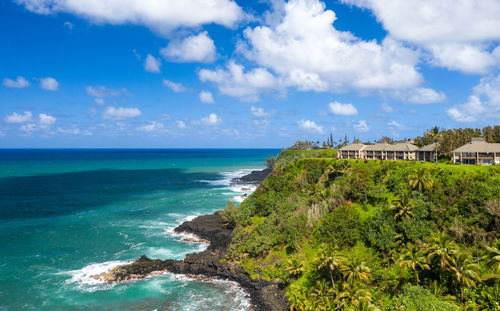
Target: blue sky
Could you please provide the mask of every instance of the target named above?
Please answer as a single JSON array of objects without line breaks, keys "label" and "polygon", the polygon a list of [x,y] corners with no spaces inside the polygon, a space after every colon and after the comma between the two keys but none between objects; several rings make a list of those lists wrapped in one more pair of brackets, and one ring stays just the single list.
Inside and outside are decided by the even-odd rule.
[{"label": "blue sky", "polygon": [[286,147],[298,139],[325,140],[330,133],[337,139],[347,136],[373,141],[383,135],[399,139],[417,136],[434,125],[445,128],[478,127],[500,123],[500,0],[435,1],[431,0],[352,0],[324,1],[313,0],[269,1],[195,0],[173,1],[147,0],[103,0],[90,3],[84,0],[8,0],[0,2],[0,147],[152,147],[163,148],[206,147]]}]

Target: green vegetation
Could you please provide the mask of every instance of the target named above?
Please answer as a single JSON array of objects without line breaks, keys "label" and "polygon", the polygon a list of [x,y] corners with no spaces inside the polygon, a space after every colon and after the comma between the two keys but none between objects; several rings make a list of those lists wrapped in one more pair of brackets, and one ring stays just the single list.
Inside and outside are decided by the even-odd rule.
[{"label": "green vegetation", "polygon": [[299,310],[500,310],[500,241],[500,167],[462,166],[429,163],[351,160],[336,160],[333,150],[315,150],[305,151],[285,150],[278,157],[273,171],[251,196],[238,207],[230,202],[223,215],[235,229],[228,260],[238,263],[255,278],[277,281],[286,284],[291,309]]}]

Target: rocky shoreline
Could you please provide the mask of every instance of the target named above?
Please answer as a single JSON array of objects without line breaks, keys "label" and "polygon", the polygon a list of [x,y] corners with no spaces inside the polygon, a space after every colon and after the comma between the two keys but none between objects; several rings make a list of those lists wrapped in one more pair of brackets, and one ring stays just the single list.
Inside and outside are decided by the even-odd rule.
[{"label": "rocky shoreline", "polygon": [[[167,272],[176,274],[180,274],[199,279],[222,279],[237,282],[249,295],[254,310],[288,310],[288,300],[285,294],[285,289],[283,285],[265,281],[252,279],[244,269],[234,264],[226,262],[221,262],[226,256],[232,237],[232,231],[219,213],[217,212],[211,215],[204,215],[185,222],[173,230],[178,234],[187,233],[197,236],[192,242],[209,242],[208,249],[199,253],[187,254],[183,260],[170,260],[150,259],[144,256],[130,264],[116,267],[107,274],[94,276],[108,282],[116,282],[147,277],[153,275]],[[269,171],[264,174],[253,171],[245,181],[252,180],[257,183],[263,180]],[[238,179],[243,180],[246,176]]]}]

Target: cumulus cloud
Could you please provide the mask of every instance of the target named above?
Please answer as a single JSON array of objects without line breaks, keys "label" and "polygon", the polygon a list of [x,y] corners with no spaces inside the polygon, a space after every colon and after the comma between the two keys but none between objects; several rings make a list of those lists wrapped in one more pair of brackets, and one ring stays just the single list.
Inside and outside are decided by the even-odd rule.
[{"label": "cumulus cloud", "polygon": [[168,60],[176,62],[199,62],[206,63],[214,61],[216,57],[216,48],[213,40],[208,36],[208,32],[205,31],[197,35],[190,36],[182,40],[175,40],[170,42],[167,47],[160,50],[160,53]]},{"label": "cumulus cloud", "polygon": [[244,18],[245,15],[240,7],[232,0],[213,0],[209,1],[199,0],[166,1],[162,0],[113,0],[99,1],[77,0],[14,0],[19,4],[31,11],[40,14],[49,14],[61,12],[76,15],[87,19],[97,24],[109,24],[113,25],[124,24],[132,24],[143,25],[162,35],[167,35],[174,29],[180,27],[194,28],[206,24],[213,23],[231,27]]},{"label": "cumulus cloud", "polygon": [[365,120],[361,120],[358,122],[353,124],[353,128],[358,132],[363,133],[368,132],[370,129],[367,122]]},{"label": "cumulus cloud", "polygon": [[222,122],[222,121],[216,114],[212,113],[207,117],[205,117],[201,119],[202,124],[209,126],[214,126]]},{"label": "cumulus cloud", "polygon": [[491,52],[490,42],[500,39],[500,2],[496,0],[442,0],[438,1],[432,0],[408,0],[404,1],[382,0],[342,0],[343,2],[372,10],[375,15],[392,37],[417,45],[427,51],[432,56],[431,63],[451,69],[469,73],[485,73],[493,66],[498,64],[500,60],[495,54]]},{"label": "cumulus cloud", "polygon": [[105,111],[103,112],[102,117],[103,119],[116,120],[123,120],[129,118],[139,117],[141,115],[141,111],[137,108],[131,108],[117,107],[119,108],[111,107],[107,107]]},{"label": "cumulus cloud", "polygon": [[176,123],[178,128],[180,129],[184,129],[188,128],[185,122],[181,120],[178,120]]},{"label": "cumulus cloud", "polygon": [[356,107],[351,104],[343,104],[339,102],[331,102],[333,103],[329,103],[328,107],[330,112],[335,115],[348,116],[353,115],[357,115],[358,113],[358,109],[357,111]]},{"label": "cumulus cloud", "polygon": [[177,83],[164,79],[162,82],[164,86],[168,87],[169,88],[173,91],[177,93],[182,92],[187,92],[185,91],[189,90],[180,83]]},{"label": "cumulus cloud", "polygon": [[251,105],[250,110],[251,113],[254,117],[259,118],[264,118],[269,117],[270,114],[263,109],[264,108],[252,106]]},{"label": "cumulus cloud", "polygon": [[465,104],[455,106],[447,110],[447,113],[449,117],[458,122],[471,122],[485,120],[493,118],[498,120],[500,117],[500,75],[493,77],[486,77],[481,79],[479,84],[474,87],[472,93]]},{"label": "cumulus cloud", "polygon": [[220,92],[227,95],[240,98],[247,101],[258,101],[260,92],[274,90],[279,88],[280,83],[270,72],[263,68],[257,68],[247,71],[246,72],[243,66],[238,64],[231,60],[227,64],[226,68],[218,68],[214,70],[203,69],[198,72],[199,79],[203,82],[211,82],[216,84]]},{"label": "cumulus cloud", "polygon": [[144,66],[145,71],[153,73],[160,73],[161,62],[160,59],[156,58],[150,54],[148,54],[145,61]]},{"label": "cumulus cloud", "polygon": [[53,116],[48,114],[40,113],[39,116],[39,123],[41,126],[48,127],[52,125],[56,122],[56,117]]},{"label": "cumulus cloud", "polygon": [[53,78],[49,77],[45,78],[40,79],[40,87],[45,90],[54,91],[58,90],[59,84],[57,80]]},{"label": "cumulus cloud", "polygon": [[215,102],[213,98],[213,96],[211,92],[207,91],[201,91],[199,94],[199,98],[201,102],[209,104],[214,104]]},{"label": "cumulus cloud", "polygon": [[447,97],[443,92],[438,92],[430,88],[415,88],[408,92],[406,100],[411,103],[420,104],[425,104],[440,103],[446,101]]},{"label": "cumulus cloud", "polygon": [[20,131],[24,133],[26,135],[30,135],[34,132],[38,130],[36,124],[32,123],[27,123],[29,124],[25,124],[20,127]]},{"label": "cumulus cloud", "polygon": [[248,28],[244,31],[245,42],[240,42],[238,50],[249,59],[255,61],[260,67],[272,69],[287,86],[291,86],[303,91],[343,91],[351,89],[366,91],[371,90],[403,89],[420,85],[422,77],[415,67],[418,60],[418,54],[390,37],[386,38],[379,44],[374,40],[365,41],[355,37],[351,33],[337,30],[332,23],[337,19],[333,11],[325,9],[325,4],[317,0],[292,0],[283,4],[282,9],[274,12],[267,25]]},{"label": "cumulus cloud", "polygon": [[4,78],[3,83],[3,84],[5,87],[14,88],[25,88],[29,86],[30,86],[30,84],[24,77],[20,76],[19,76],[15,79],[17,80],[13,80],[8,78]]},{"label": "cumulus cloud", "polygon": [[29,111],[25,111],[24,114],[19,114],[15,112],[12,113],[12,114],[5,117],[5,122],[8,123],[23,123],[30,122],[32,118],[32,113]]},{"label": "cumulus cloud", "polygon": [[144,125],[137,128],[138,131],[149,132],[156,132],[161,130],[164,128],[164,124],[156,121],[152,121],[148,124]]},{"label": "cumulus cloud", "polygon": [[323,134],[324,132],[323,128],[324,127],[320,126],[313,121],[307,120],[300,120],[298,123],[299,128],[306,131],[307,132],[312,133]]}]

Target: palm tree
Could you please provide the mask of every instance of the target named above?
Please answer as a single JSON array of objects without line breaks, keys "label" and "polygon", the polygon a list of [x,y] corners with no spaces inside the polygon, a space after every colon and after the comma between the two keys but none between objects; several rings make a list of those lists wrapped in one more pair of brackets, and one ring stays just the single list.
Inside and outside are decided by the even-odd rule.
[{"label": "palm tree", "polygon": [[395,220],[396,219],[404,217],[409,218],[414,216],[413,210],[414,206],[414,201],[409,198],[408,194],[403,194],[393,200],[389,209],[395,211],[396,213],[394,216]]},{"label": "palm tree", "polygon": [[418,189],[419,192],[423,192],[425,190],[431,189],[433,185],[429,174],[429,173],[430,172],[422,167],[415,170],[413,174],[409,176],[409,184],[412,189]]},{"label": "palm tree", "polygon": [[479,280],[479,269],[478,265],[473,262],[469,255],[465,252],[460,252],[453,256],[449,269],[454,275],[459,284],[462,285],[460,288],[461,290],[461,297],[463,300],[463,286],[472,287],[475,287],[475,283]]},{"label": "palm tree", "polygon": [[442,232],[437,232],[431,236],[428,244],[426,245],[425,250],[427,254],[427,258],[432,259],[436,258],[438,260],[439,264],[442,269],[448,269],[452,261],[457,248],[456,244],[452,241],[450,241],[449,236]]},{"label": "palm tree", "polygon": [[490,246],[485,246],[487,253],[483,258],[487,261],[487,264],[488,268],[492,269],[496,274],[500,273],[500,240],[496,239],[498,240],[495,240],[494,246],[488,247]]},{"label": "palm tree", "polygon": [[370,268],[364,262],[360,262],[352,257],[351,259],[346,259],[340,269],[346,281],[350,283],[355,280],[361,280],[359,281],[367,280],[371,274]]},{"label": "palm tree", "polygon": [[430,268],[426,261],[426,257],[422,253],[415,245],[410,245],[407,252],[401,255],[400,260],[400,266],[406,269],[411,268],[414,272],[417,285],[419,284],[418,270],[430,269]]},{"label": "palm tree", "polygon": [[376,310],[376,307],[370,302],[372,301],[371,294],[368,290],[360,289],[355,286],[351,284],[346,283],[343,287],[342,291],[339,292],[335,298],[335,302],[337,302],[337,310],[352,310],[352,308],[349,308],[349,305],[354,308],[354,310],[366,311],[371,310]]},{"label": "palm tree", "polygon": [[342,270],[344,267],[344,263],[343,263],[345,259],[341,256],[337,255],[332,249],[331,251],[329,247],[323,247],[317,259],[319,263],[318,270],[322,270],[326,268],[329,272],[331,282],[333,287],[335,287],[334,277],[333,274],[336,269]]}]

